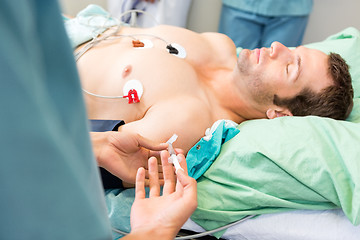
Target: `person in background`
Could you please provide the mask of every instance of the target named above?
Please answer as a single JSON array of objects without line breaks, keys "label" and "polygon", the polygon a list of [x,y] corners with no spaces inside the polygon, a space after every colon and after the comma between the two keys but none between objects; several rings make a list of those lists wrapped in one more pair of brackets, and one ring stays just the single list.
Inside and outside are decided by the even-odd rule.
[{"label": "person in background", "polygon": [[275,41],[279,41],[286,46],[291,47],[295,47],[301,45],[304,34],[313,5],[313,0],[222,0],[222,7],[219,28],[219,32],[228,35],[234,42],[237,47],[252,49],[264,47],[270,47],[271,43]]},{"label": "person in background", "polygon": [[144,11],[148,14],[142,14],[140,13],[136,14],[136,21],[132,19],[130,14],[123,15],[122,21],[126,22],[134,26],[141,27],[152,27],[161,24],[171,25],[186,28],[187,23],[187,19],[192,0],[126,0],[107,0],[108,10],[112,16],[119,18],[125,12],[129,10],[139,10]]}]

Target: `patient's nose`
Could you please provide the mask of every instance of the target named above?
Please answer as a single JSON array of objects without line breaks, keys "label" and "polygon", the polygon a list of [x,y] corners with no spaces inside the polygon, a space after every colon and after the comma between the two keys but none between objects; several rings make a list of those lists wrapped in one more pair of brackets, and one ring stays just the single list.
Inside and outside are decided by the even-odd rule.
[{"label": "patient's nose", "polygon": [[288,57],[291,52],[290,49],[285,46],[279,42],[276,42],[276,41],[272,43],[270,49],[270,57],[273,58],[284,57]]}]

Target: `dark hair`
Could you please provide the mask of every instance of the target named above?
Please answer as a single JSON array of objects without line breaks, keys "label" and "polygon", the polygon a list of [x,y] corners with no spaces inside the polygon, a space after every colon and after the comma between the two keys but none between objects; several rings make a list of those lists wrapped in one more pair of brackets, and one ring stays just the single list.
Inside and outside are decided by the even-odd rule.
[{"label": "dark hair", "polygon": [[291,111],[294,116],[301,116],[314,115],[323,117],[327,117],[339,120],[345,120],[349,115],[353,106],[353,92],[351,76],[349,72],[349,66],[339,54],[334,53],[330,53],[328,59],[328,73],[333,80],[333,84],[323,89],[318,94],[309,89],[305,89],[298,95],[293,98],[286,98],[282,99],[275,95],[274,98],[273,103],[279,106],[285,106]]}]

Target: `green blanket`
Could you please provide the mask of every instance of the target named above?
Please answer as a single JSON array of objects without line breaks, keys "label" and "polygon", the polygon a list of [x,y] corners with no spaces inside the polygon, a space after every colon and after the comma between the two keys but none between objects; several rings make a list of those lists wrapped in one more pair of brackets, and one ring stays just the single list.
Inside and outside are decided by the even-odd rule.
[{"label": "green blanket", "polygon": [[331,51],[341,54],[349,64],[355,92],[355,106],[347,121],[337,121],[330,119],[311,116],[305,117],[283,117],[270,120],[265,119],[248,121],[239,125],[240,133],[232,139],[223,145],[219,156],[212,165],[198,181],[198,208],[191,217],[194,221],[208,230],[221,226],[240,219],[247,215],[271,213],[299,209],[326,209],[341,208],[352,223],[356,225],[360,223],[360,32],[353,28],[348,28],[322,42],[310,44],[308,47],[319,49],[327,53]]}]

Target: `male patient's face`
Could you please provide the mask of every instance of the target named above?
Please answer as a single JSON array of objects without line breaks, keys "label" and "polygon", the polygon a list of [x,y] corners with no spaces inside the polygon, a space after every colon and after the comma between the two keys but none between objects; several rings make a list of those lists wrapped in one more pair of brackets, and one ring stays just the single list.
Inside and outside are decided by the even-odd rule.
[{"label": "male patient's face", "polygon": [[275,94],[282,98],[288,98],[293,97],[300,93],[305,88],[309,88],[317,93],[324,88],[332,84],[332,80],[328,73],[328,55],[318,50],[308,48],[301,46],[291,50],[278,42],[274,42],[270,48],[253,49],[252,51],[245,49],[241,51],[238,60],[238,67],[239,79],[241,86],[248,90],[249,96],[254,98],[259,103],[271,103]]}]

